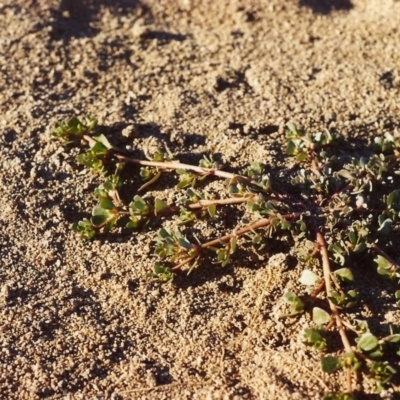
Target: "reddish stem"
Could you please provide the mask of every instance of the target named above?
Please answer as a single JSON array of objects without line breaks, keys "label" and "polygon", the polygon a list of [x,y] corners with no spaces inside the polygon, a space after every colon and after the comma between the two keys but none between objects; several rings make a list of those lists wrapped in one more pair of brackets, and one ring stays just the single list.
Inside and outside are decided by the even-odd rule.
[{"label": "reddish stem", "polygon": [[[263,227],[271,226],[271,221],[279,218],[274,217],[272,218],[265,218],[258,221],[248,226],[243,228],[236,231],[235,232],[207,242],[195,247],[197,247],[197,254],[186,258],[173,267],[172,270],[177,270],[186,264],[190,262],[196,258],[201,250],[217,245],[221,245],[221,242],[229,241],[233,237],[237,237],[241,236],[247,232],[254,231]],[[297,220],[301,215],[301,213],[291,213],[291,214],[282,215],[282,219],[289,221]]]},{"label": "reddish stem", "polygon": [[317,242],[320,248],[325,285],[329,304],[334,318],[335,318],[337,327],[343,344],[347,352],[353,353],[353,351],[342,322],[339,311],[335,304],[330,301],[329,297],[332,290],[331,271],[328,252],[324,236],[319,232],[317,232]]}]

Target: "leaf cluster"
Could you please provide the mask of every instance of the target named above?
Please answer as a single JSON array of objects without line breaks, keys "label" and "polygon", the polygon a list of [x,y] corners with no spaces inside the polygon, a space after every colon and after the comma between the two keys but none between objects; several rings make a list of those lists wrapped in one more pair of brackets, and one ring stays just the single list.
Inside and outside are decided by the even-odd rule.
[{"label": "leaf cluster", "polygon": [[[400,335],[392,332],[384,337],[375,336],[363,320],[355,324],[346,317],[348,310],[356,310],[365,299],[360,299],[355,282],[354,266],[360,256],[369,256],[377,266],[377,273],[397,283],[400,277],[399,266],[394,258],[387,254],[393,250],[393,233],[397,231],[400,218],[400,191],[394,188],[395,177],[400,174],[400,138],[392,134],[374,139],[368,156],[356,157],[346,151],[344,137],[327,131],[312,134],[290,122],[286,135],[286,154],[295,160],[296,166],[283,184],[269,175],[267,165],[254,162],[240,174],[229,173],[221,169],[211,156],[205,156],[197,166],[183,164],[158,149],[148,160],[133,159],[111,144],[103,134],[93,134],[98,122],[87,116],[83,123],[77,117],[57,124],[53,135],[65,144],[77,143],[84,139],[89,143],[89,149],[78,156],[79,162],[105,179],[94,192],[98,202],[92,211],[91,217],[75,223],[72,228],[88,241],[104,233],[110,234],[121,229],[129,230],[153,229],[167,218],[176,219],[176,228],[167,230],[162,226],[154,240],[155,255],[159,258],[148,278],[160,282],[171,282],[179,270],[191,271],[201,265],[201,259],[206,253],[223,267],[233,260],[238,247],[262,249],[266,238],[288,231],[299,245],[299,264],[307,267],[301,274],[300,282],[306,289],[307,295],[303,297],[291,292],[283,294],[292,311],[286,318],[309,312],[312,324],[303,328],[302,337],[304,343],[321,352],[328,352],[330,348],[328,339],[333,331],[342,339],[344,350],[340,356],[327,354],[322,360],[322,371],[330,373],[343,369],[351,373],[362,371],[369,374],[377,383],[377,391],[391,384],[395,369],[388,359],[389,352],[400,357]],[[241,212],[246,224],[211,240],[205,240],[196,236],[191,228],[198,220],[207,218],[218,219],[223,206]],[[175,175],[176,201],[169,203],[144,192],[154,185],[163,174]],[[143,183],[130,201],[121,201],[120,192],[127,183],[122,172],[134,165],[139,171],[129,169],[129,175],[135,174]],[[210,193],[204,188],[209,179],[224,179],[226,191],[220,193]],[[326,398],[351,399],[352,389],[350,385],[346,394],[329,394]],[[393,299],[400,307],[400,290],[394,290]],[[187,235],[178,227],[185,223]],[[353,342],[349,339],[348,332],[352,332]]]}]

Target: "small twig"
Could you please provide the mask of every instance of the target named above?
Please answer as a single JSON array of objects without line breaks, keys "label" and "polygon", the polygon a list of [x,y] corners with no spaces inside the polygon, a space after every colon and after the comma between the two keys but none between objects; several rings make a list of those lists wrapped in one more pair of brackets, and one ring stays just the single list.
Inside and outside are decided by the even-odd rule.
[{"label": "small twig", "polygon": [[138,190],[138,192],[142,191],[143,190],[151,185],[158,180],[161,175],[161,173],[159,170],[151,179],[143,184]]}]

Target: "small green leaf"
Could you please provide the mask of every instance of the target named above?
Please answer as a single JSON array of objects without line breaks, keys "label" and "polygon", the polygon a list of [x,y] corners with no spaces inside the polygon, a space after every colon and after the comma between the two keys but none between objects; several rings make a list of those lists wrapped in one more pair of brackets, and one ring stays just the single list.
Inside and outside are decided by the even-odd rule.
[{"label": "small green leaf", "polygon": [[182,237],[178,239],[178,241],[179,245],[187,249],[192,249],[193,247],[193,246],[186,238],[182,238]]},{"label": "small green leaf", "polygon": [[115,207],[111,199],[107,198],[103,198],[99,204],[100,208],[108,210],[114,209]]},{"label": "small green leaf", "polygon": [[159,237],[164,238],[162,239],[169,238],[172,236],[170,234],[166,229],[162,228],[158,233]]},{"label": "small green leaf", "polygon": [[356,244],[357,240],[357,236],[355,232],[354,231],[350,231],[348,235],[350,241],[352,245]]},{"label": "small green leaf", "polygon": [[93,239],[96,233],[91,222],[87,219],[86,218],[81,221],[72,225],[72,229],[76,232],[80,234],[83,239],[89,240]]},{"label": "small green leaf", "polygon": [[147,277],[152,279],[156,279],[158,282],[163,283],[171,282],[174,278],[175,274],[167,267],[158,262],[157,261],[154,265],[153,270],[155,272],[147,274]]},{"label": "small green leaf", "polygon": [[323,325],[329,323],[331,319],[331,316],[324,310],[318,307],[314,307],[312,312],[313,314],[313,321],[318,325]]},{"label": "small green leaf", "polygon": [[396,201],[399,197],[399,192],[400,191],[396,190],[392,192],[387,196],[387,198],[386,202],[389,207],[391,207],[394,201]]},{"label": "small green leaf", "polygon": [[168,207],[166,203],[159,199],[155,199],[155,212],[158,213],[162,212],[164,210]]},{"label": "small green leaf", "polygon": [[392,226],[393,222],[391,219],[388,218],[383,221],[384,222],[379,222],[380,224],[378,231],[379,232],[383,235],[388,235],[391,231]]},{"label": "small green leaf", "polygon": [[354,176],[349,172],[351,171],[346,170],[342,170],[338,172],[337,175],[343,178],[350,180],[354,178]]},{"label": "small green leaf", "polygon": [[377,347],[379,343],[377,338],[372,334],[369,331],[361,336],[358,342],[358,346],[361,350],[369,352],[370,351]]},{"label": "small green leaf", "polygon": [[353,250],[354,253],[360,253],[366,250],[367,246],[366,243],[360,243],[356,245]]},{"label": "small green leaf", "polygon": [[131,229],[136,229],[140,227],[142,223],[142,217],[138,215],[131,215],[129,219],[129,221],[126,225],[126,228]]},{"label": "small green leaf", "polygon": [[95,206],[92,211],[92,216],[105,216],[106,218],[110,216],[110,211],[107,209],[103,208],[100,206]]},{"label": "small green leaf", "polygon": [[327,347],[326,341],[322,334],[325,330],[318,328],[305,328],[303,331],[303,341],[308,345],[312,346],[318,350],[321,351],[325,351]]},{"label": "small green leaf", "polygon": [[308,286],[313,286],[319,282],[321,278],[313,272],[310,270],[303,270],[301,276],[299,280],[301,284]]},{"label": "small green leaf", "polygon": [[290,304],[295,312],[302,312],[304,309],[304,304],[300,299],[300,298],[291,292],[286,292],[284,295],[284,299]]},{"label": "small green leaf", "polygon": [[192,185],[193,181],[193,179],[185,179],[181,181],[177,184],[177,188],[181,189],[186,188]]},{"label": "small green leaf", "polygon": [[378,255],[374,260],[375,263],[379,265],[378,266],[385,269],[389,269],[392,265],[392,263],[384,257],[380,255]]},{"label": "small green leaf", "polygon": [[91,221],[94,226],[99,227],[107,222],[109,218],[108,219],[108,215],[94,215],[93,217],[92,215]]},{"label": "small green leaf", "polygon": [[286,153],[291,156],[296,154],[296,150],[297,150],[295,143],[293,141],[289,141],[286,148]]},{"label": "small green leaf", "polygon": [[335,276],[336,276],[342,280],[345,281],[353,281],[354,279],[354,277],[351,270],[348,268],[342,268],[335,271],[334,272]]},{"label": "small green leaf", "polygon": [[207,210],[209,214],[212,218],[215,218],[216,214],[216,204],[214,203],[215,204],[210,204],[207,208]]},{"label": "small green leaf", "polygon": [[399,343],[400,341],[400,334],[394,334],[392,335],[388,336],[390,337],[385,338],[385,342],[392,343]]},{"label": "small green leaf", "polygon": [[343,367],[342,363],[339,357],[327,356],[323,358],[322,357],[321,363],[323,372],[328,373],[333,373],[337,371]]},{"label": "small green leaf", "polygon": [[378,274],[385,276],[389,276],[390,274],[390,273],[386,268],[379,266],[378,266],[377,270]]},{"label": "small green leaf", "polygon": [[296,158],[296,162],[302,162],[306,160],[308,155],[306,152],[301,152],[297,154]]},{"label": "small green leaf", "polygon": [[107,149],[111,149],[113,147],[105,136],[106,135],[100,134],[102,135],[94,136],[93,135],[93,139],[94,139],[98,142],[105,146]]},{"label": "small green leaf", "polygon": [[287,127],[290,132],[297,133],[297,129],[296,125],[292,122],[288,122],[290,123],[287,123]]}]

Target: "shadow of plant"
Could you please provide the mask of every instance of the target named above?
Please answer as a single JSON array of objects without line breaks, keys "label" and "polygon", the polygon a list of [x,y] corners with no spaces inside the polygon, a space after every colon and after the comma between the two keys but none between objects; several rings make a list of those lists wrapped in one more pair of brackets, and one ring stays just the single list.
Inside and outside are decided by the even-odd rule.
[{"label": "shadow of plant", "polygon": [[98,0],[100,1],[86,0],[79,1],[73,0],[61,0],[59,7],[53,13],[54,18],[53,27],[53,33],[52,38],[56,40],[64,40],[68,41],[73,37],[94,37],[99,31],[90,25],[95,22],[100,12],[101,8],[105,7],[109,8],[112,13],[118,15],[123,15],[134,12],[140,16],[149,13],[149,9],[139,0],[118,0],[114,1],[108,0]]},{"label": "shadow of plant", "polygon": [[326,15],[334,11],[348,11],[352,9],[354,4],[349,0],[300,0],[298,4],[302,7],[307,7],[312,9],[313,13],[318,14],[322,14]]}]

